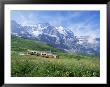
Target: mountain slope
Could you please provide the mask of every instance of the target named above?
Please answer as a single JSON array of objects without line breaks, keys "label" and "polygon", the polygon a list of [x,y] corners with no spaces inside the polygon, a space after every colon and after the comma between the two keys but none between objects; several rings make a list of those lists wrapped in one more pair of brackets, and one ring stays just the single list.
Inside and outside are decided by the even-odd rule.
[{"label": "mountain slope", "polygon": [[41,23],[34,25],[24,25],[26,26],[16,23],[16,22],[12,20],[11,23],[11,30],[12,30],[11,34],[15,36],[17,36],[28,39],[34,40],[37,41],[35,40],[39,41],[38,40],[48,44],[54,47],[55,48],[59,49],[66,52],[73,53],[89,54],[92,55],[100,55],[100,40],[96,39],[98,38],[94,39],[94,43],[89,43],[85,40],[88,38],[84,39],[84,42],[82,43],[78,43],[83,41],[79,41],[81,40],[75,37],[77,36],[74,36],[74,33],[70,30],[61,26],[60,27],[56,27],[51,25],[47,23]]},{"label": "mountain slope", "polygon": [[52,47],[53,46],[50,46],[47,44],[40,41],[35,41],[21,38],[16,36],[12,36],[11,43],[11,50],[14,51],[27,51],[29,49],[33,50],[46,51],[58,52],[62,52],[61,51],[57,49]]}]

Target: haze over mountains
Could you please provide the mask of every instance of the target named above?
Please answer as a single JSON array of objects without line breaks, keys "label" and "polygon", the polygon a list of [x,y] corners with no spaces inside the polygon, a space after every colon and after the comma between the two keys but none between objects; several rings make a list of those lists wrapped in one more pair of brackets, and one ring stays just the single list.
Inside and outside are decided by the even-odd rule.
[{"label": "haze over mountains", "polygon": [[45,42],[50,45],[61,50],[66,51],[64,52],[75,53],[87,54],[94,55],[100,55],[100,38],[96,38],[92,39],[92,40],[91,42],[89,36],[76,36],[74,35],[74,31],[72,31],[69,29],[67,29],[62,26],[57,27],[49,24],[50,23],[39,23],[35,25],[26,25],[18,24],[16,21],[12,20],[11,23],[11,34],[17,36],[28,39],[38,40],[44,42]]}]

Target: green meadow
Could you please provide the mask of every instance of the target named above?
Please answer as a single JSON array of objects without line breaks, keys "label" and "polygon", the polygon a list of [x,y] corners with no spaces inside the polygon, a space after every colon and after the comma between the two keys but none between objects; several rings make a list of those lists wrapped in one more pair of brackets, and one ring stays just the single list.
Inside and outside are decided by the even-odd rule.
[{"label": "green meadow", "polygon": [[[79,54],[71,54],[65,53],[53,47],[39,41],[36,41],[24,39],[17,37],[12,37],[11,44],[11,76],[14,77],[99,77],[100,75],[100,58],[96,56],[83,55]],[[26,49],[35,50],[47,50],[45,51],[51,50],[52,52],[56,52],[57,55],[59,55],[59,57],[58,59],[50,58],[45,58],[40,56],[32,55],[19,55],[20,52],[25,52],[28,50]]]}]

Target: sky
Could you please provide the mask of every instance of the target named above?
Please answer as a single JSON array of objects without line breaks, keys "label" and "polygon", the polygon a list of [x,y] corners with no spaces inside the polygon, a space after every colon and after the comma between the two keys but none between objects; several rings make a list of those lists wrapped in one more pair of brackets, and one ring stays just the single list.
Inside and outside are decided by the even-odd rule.
[{"label": "sky", "polygon": [[80,36],[88,36],[89,34],[90,38],[100,37],[100,11],[91,11],[87,10],[89,11],[72,10],[68,11],[70,10],[61,11],[55,10],[57,11],[51,10],[12,10],[11,13],[11,20],[15,20],[18,23],[24,25],[34,25],[40,23],[48,23],[52,25],[57,27],[61,26],[67,28],[65,29],[69,29],[73,31],[75,35]]}]

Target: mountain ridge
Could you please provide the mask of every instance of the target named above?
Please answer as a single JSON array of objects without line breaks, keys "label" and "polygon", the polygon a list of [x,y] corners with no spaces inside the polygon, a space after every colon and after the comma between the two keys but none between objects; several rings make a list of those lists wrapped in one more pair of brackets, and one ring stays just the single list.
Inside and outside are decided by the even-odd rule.
[{"label": "mountain ridge", "polygon": [[20,24],[19,24],[15,21],[11,21],[11,30],[12,30],[11,34],[17,36],[29,39],[37,40],[45,42],[48,44],[52,45],[53,47],[57,48],[66,52],[75,53],[81,53],[95,55],[99,55],[100,53],[99,54],[100,49],[100,40],[97,38],[98,41],[96,42],[99,42],[97,45],[97,43],[95,44],[91,44],[86,42],[81,44],[77,43],[79,42],[79,39],[77,39],[72,31],[68,29],[66,29],[63,27],[62,26],[58,27],[53,26],[48,23],[41,23],[34,25],[29,26],[31,25],[23,26]]}]

